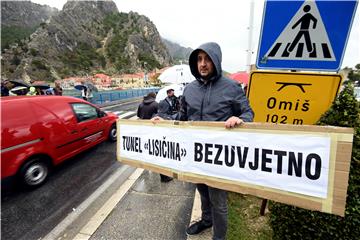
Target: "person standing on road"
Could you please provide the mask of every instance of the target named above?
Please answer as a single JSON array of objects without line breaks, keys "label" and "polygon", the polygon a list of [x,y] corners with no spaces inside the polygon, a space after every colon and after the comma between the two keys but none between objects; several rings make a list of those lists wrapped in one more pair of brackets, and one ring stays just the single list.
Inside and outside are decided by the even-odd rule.
[{"label": "person standing on road", "polygon": [[177,98],[174,93],[174,89],[168,89],[167,92],[167,97],[163,100],[165,105],[166,102],[168,111],[167,109],[168,114],[172,115],[173,114],[177,113],[179,109],[178,108]]},{"label": "person standing on road", "polygon": [[158,103],[155,101],[156,95],[154,92],[151,92],[144,96],[142,103],[138,106],[137,115],[140,119],[151,119],[158,111]]},{"label": "person standing on road", "polygon": [[59,82],[57,81],[56,80],[54,90],[54,94],[57,95],[62,96],[63,92],[63,90]]},{"label": "person standing on road", "polygon": [[[236,82],[223,76],[221,67],[222,55],[220,46],[217,43],[211,42],[202,45],[191,53],[189,60],[191,72],[196,79],[185,87],[180,105],[180,112],[177,119],[184,121],[221,121],[225,122],[225,128],[231,128],[240,125],[244,122],[252,122],[254,114],[252,110],[241,86]],[[228,215],[227,202],[227,191],[211,187],[204,184],[196,184],[201,197],[201,202],[202,216],[201,220],[189,226],[186,230],[187,235],[195,235],[203,231],[208,228],[213,227],[213,240],[225,239],[227,230],[227,219]],[[160,117],[156,117],[152,119],[155,122],[163,119]]]},{"label": "person standing on road", "polygon": [[[141,119],[151,119],[154,115],[158,113],[159,104],[155,101],[156,95],[154,92],[151,92],[147,94],[149,95],[144,96],[144,98],[142,102],[139,106],[137,112],[137,116]],[[172,178],[165,175],[160,174],[161,182],[168,182],[172,180]]]},{"label": "person standing on road", "polygon": [[83,87],[81,91],[81,95],[83,99],[87,101],[87,87]]},{"label": "person standing on road", "polygon": [[174,89],[168,89],[167,92],[167,97],[159,102],[158,116],[159,116],[166,119],[172,119],[176,117],[176,114],[178,114],[179,108],[178,99],[175,95],[174,93]]},{"label": "person standing on road", "polygon": [[91,102],[92,104],[93,102],[93,95],[94,97],[92,90],[88,87],[87,86],[86,98],[87,96],[87,101]]},{"label": "person standing on road", "polygon": [[29,89],[29,91],[26,95],[30,96],[34,96],[37,95],[37,92],[35,87],[31,86]]},{"label": "person standing on road", "polygon": [[49,87],[49,88],[45,90],[45,95],[56,95],[54,93],[54,89],[51,87]]},{"label": "person standing on road", "polygon": [[5,82],[1,82],[1,96],[9,96],[9,92],[14,85],[11,82],[7,80],[3,81]]}]

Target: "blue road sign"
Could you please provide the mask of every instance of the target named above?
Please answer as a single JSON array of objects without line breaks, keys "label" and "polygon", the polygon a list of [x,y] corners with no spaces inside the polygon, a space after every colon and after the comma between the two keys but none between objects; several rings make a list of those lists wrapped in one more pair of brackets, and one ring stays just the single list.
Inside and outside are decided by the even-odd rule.
[{"label": "blue road sign", "polygon": [[297,0],[279,1],[271,1],[267,0],[265,4],[260,37],[258,53],[256,64],[258,69],[280,69],[303,70],[338,71],[341,65],[346,46],[357,5],[357,0],[352,0],[338,1],[330,0],[326,1],[322,0],[311,0],[301,1]]}]

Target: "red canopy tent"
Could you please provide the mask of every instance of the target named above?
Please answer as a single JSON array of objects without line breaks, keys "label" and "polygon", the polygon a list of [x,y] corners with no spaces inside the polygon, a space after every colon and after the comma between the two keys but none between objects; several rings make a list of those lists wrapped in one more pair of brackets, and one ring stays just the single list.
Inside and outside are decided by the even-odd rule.
[{"label": "red canopy tent", "polygon": [[236,81],[237,81],[242,84],[247,85],[248,85],[249,81],[249,74],[246,72],[239,72],[235,73],[228,75],[228,77]]}]

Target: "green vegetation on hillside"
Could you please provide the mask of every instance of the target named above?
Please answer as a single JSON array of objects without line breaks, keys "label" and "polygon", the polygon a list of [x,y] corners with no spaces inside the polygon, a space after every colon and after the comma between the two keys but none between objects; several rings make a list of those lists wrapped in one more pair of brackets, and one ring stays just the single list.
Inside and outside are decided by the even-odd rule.
[{"label": "green vegetation on hillside", "polygon": [[[17,67],[20,66],[24,57],[32,59],[31,65],[32,75],[37,78],[37,72],[43,72],[47,71],[49,76],[58,74],[61,77],[72,75],[103,71],[107,73],[132,73],[142,69],[150,70],[162,67],[152,49],[154,43],[150,39],[146,39],[141,30],[142,24],[146,24],[146,18],[143,22],[143,17],[135,13],[114,13],[105,17],[102,23],[92,23],[88,26],[82,25],[85,31],[90,31],[98,33],[95,44],[90,44],[83,40],[77,40],[78,46],[72,50],[64,50],[56,55],[51,60],[47,60],[47,56],[48,49],[38,49],[31,47],[21,39],[28,38],[35,29],[16,27],[5,27],[1,29],[2,48],[9,46],[10,43],[18,42],[18,47],[8,54],[10,63],[6,67],[5,71],[9,73],[14,73]],[[46,23],[42,23],[39,27],[46,28]],[[58,66],[63,63],[63,68]],[[50,31],[54,32],[56,27]]]},{"label": "green vegetation on hillside", "polygon": [[97,65],[102,65],[100,66],[105,67],[105,61],[104,57],[100,54],[96,52],[96,49],[91,47],[91,46],[86,43],[80,43],[77,48],[73,51],[68,51],[60,57],[66,68],[61,70],[61,75],[65,76],[74,72],[75,73],[78,71],[88,71],[93,67]]},{"label": "green vegetation on hillside", "polygon": [[[115,13],[107,16],[104,21],[104,26],[106,31],[113,30],[113,35],[110,41],[108,42],[106,50],[106,54],[110,61],[115,67],[117,71],[126,73],[130,73],[131,66],[131,62],[129,56],[124,54],[129,38],[131,35],[140,33],[140,29],[138,25],[139,16],[135,15],[130,15],[126,13]],[[149,70],[156,68],[160,68],[162,66],[160,64],[151,53],[143,51],[138,54],[138,59],[142,67],[143,67]]]},{"label": "green vegetation on hillside", "polygon": [[125,72],[124,70],[130,67],[130,61],[129,57],[124,55],[125,49],[129,36],[131,32],[129,31],[125,31],[123,24],[126,24],[128,21],[128,14],[124,13],[119,13],[113,14],[107,16],[104,20],[104,26],[106,31],[113,30],[113,36],[107,45],[106,54],[110,61],[115,67],[116,70],[120,72]]},{"label": "green vegetation on hillside", "polygon": [[29,28],[20,27],[14,26],[8,27],[2,26],[1,29],[1,49],[4,50],[4,49],[9,47],[11,44],[15,43],[19,43],[22,39],[26,39],[28,37],[35,31],[37,27]]},{"label": "green vegetation on hillside", "polygon": [[128,14],[126,13],[114,13],[107,16],[106,17],[103,22],[106,33],[112,29],[115,31],[117,31],[123,27],[123,24],[128,22]]},{"label": "green vegetation on hillside", "polygon": [[123,52],[126,46],[128,36],[126,32],[123,34],[117,34],[114,36],[113,37],[107,46],[106,52],[111,62],[116,62],[116,60],[117,56],[122,55],[121,53]]},{"label": "green vegetation on hillside", "polygon": [[140,52],[138,56],[138,58],[144,68],[148,69],[149,70],[157,68],[161,68],[161,64],[154,58],[154,56],[148,53],[144,52]]}]

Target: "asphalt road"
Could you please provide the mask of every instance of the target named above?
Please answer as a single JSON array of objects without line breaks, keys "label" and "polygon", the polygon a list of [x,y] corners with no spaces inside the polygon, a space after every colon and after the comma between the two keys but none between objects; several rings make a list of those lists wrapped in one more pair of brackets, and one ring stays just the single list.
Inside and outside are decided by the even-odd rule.
[{"label": "asphalt road", "polygon": [[[32,191],[28,191],[18,188],[14,188],[2,193],[1,206],[1,238],[9,240],[14,239],[38,239],[43,237],[49,232],[63,219],[89,196],[113,173],[122,166],[116,159],[116,143],[104,142],[95,147],[70,159],[54,169],[47,183],[41,187]],[[109,106],[105,108],[108,111],[136,111],[139,101],[131,102],[112,107]]]}]

